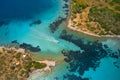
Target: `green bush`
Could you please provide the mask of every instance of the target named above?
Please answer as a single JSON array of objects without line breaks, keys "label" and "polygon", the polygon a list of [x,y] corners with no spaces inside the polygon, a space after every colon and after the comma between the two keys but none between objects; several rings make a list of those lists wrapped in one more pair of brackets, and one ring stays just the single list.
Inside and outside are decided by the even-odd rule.
[{"label": "green bush", "polygon": [[110,3],[109,1],[109,5],[113,6],[114,4],[115,6],[115,3],[111,1]]},{"label": "green bush", "polygon": [[85,3],[84,2],[83,0],[73,0],[71,1],[72,3],[71,2],[72,8],[72,13],[77,14],[75,13],[80,13],[81,11],[87,7],[89,6]]},{"label": "green bush", "polygon": [[15,66],[10,66],[10,69],[14,70],[15,68]]},{"label": "green bush", "polygon": [[35,68],[36,69],[40,69],[46,67],[46,64],[37,62],[34,62],[33,65]]},{"label": "green bush", "polygon": [[115,9],[119,11],[120,11],[120,6],[116,6]]},{"label": "green bush", "polygon": [[17,53],[16,56],[17,59],[20,59],[21,53]]}]

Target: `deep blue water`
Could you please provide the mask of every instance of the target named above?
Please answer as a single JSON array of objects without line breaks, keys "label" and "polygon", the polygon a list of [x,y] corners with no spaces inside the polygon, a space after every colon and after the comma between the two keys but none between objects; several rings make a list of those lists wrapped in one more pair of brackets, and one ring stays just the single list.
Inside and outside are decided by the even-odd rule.
[{"label": "deep blue water", "polygon": [[28,19],[33,17],[37,14],[39,14],[45,11],[50,9],[53,5],[53,4],[52,0],[47,0],[49,1],[43,0],[0,0],[0,20],[5,19],[5,20],[10,19]]}]

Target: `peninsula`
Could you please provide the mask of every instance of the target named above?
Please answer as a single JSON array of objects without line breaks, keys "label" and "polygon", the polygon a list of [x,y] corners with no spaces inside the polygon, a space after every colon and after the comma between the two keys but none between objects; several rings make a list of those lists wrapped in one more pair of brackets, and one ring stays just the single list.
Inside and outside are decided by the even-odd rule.
[{"label": "peninsula", "polygon": [[27,80],[27,79],[30,75],[32,73],[36,71],[36,70],[41,71],[43,71],[50,70],[50,66],[55,66],[55,62],[46,60],[44,61],[35,61],[32,56],[30,52],[25,51],[25,49],[20,48],[18,49],[14,47],[0,47],[0,65],[1,63],[0,72],[0,79],[3,80]]},{"label": "peninsula", "polygon": [[73,30],[85,33],[91,35],[100,37],[102,36],[107,37],[105,36],[112,37],[120,37],[119,34],[120,36],[120,1],[118,0],[71,0],[71,4],[70,9],[71,7],[70,16],[68,22],[68,27]]}]

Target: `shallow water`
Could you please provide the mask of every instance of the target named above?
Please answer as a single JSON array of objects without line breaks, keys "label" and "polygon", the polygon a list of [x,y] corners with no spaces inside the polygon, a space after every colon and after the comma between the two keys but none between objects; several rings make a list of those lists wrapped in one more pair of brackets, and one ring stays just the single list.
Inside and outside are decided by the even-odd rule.
[{"label": "shallow water", "polygon": [[[0,5],[1,4],[6,4],[6,5],[10,6],[10,8],[8,11],[8,7],[6,8],[2,8],[6,6],[5,5],[1,5],[0,7],[1,11],[0,17],[1,21],[0,22],[0,44],[3,45],[7,44],[11,44],[11,41],[18,40],[16,41],[20,44],[24,43],[29,44],[31,44],[33,47],[40,46],[41,51],[39,52],[35,52],[34,55],[35,55],[41,60],[46,59],[55,60],[57,64],[52,70],[52,72],[45,74],[37,73],[32,75],[27,79],[38,80],[120,80],[119,73],[120,75],[120,67],[119,69],[120,63],[119,64],[120,58],[120,50],[119,52],[120,46],[120,39],[110,39],[110,38],[102,40],[98,38],[88,37],[90,36],[85,36],[69,30],[66,28],[66,24],[64,18],[66,18],[66,11],[64,11],[69,9],[67,8],[63,8],[63,7],[66,3],[65,1],[61,0],[48,0],[50,1],[42,0],[36,0],[32,2],[32,1],[28,3],[27,0],[25,0],[24,5],[22,7],[23,1],[19,0],[13,3],[14,0],[10,1],[4,0],[6,1],[1,1]],[[14,6],[16,6],[17,5],[15,11],[17,15],[13,15],[14,11]],[[52,24],[52,27],[53,28],[49,28],[50,24]],[[36,21],[40,21],[39,23],[35,23]],[[9,5],[15,4],[17,4],[13,6]],[[5,14],[3,15],[2,13],[7,13],[5,16]],[[29,6],[30,10],[27,10]],[[18,10],[21,12],[17,12],[16,10]],[[62,23],[60,19],[63,19]],[[11,3],[6,3],[6,2],[10,2]],[[33,7],[30,5],[34,5]],[[23,7],[25,7],[24,11]],[[2,11],[4,9],[6,11]],[[11,10],[10,14],[9,11],[10,10]],[[56,28],[53,27],[55,25]],[[106,77],[109,76],[111,77]]]}]

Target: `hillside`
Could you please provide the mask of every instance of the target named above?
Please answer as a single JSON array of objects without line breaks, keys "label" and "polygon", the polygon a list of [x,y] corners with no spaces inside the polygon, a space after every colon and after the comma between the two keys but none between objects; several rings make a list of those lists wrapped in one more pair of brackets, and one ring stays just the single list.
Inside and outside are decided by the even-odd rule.
[{"label": "hillside", "polygon": [[71,13],[70,20],[72,28],[74,28],[78,30],[93,34],[98,35],[120,35],[120,0],[71,0]]}]

